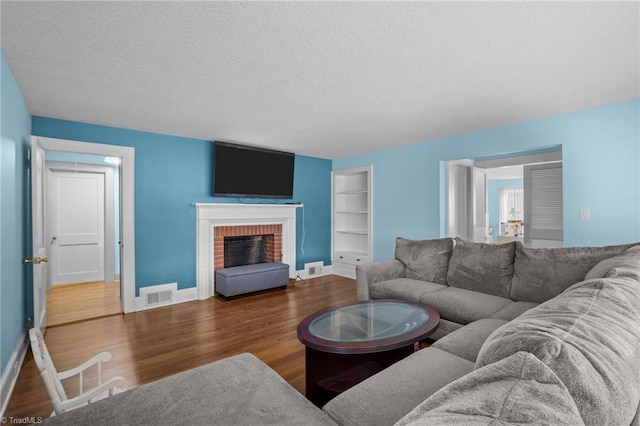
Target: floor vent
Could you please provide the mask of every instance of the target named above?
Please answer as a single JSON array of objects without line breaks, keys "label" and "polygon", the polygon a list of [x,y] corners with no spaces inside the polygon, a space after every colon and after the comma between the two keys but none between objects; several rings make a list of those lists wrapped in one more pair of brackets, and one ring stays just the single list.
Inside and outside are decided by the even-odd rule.
[{"label": "floor vent", "polygon": [[165,284],[139,289],[144,302],[144,307],[154,307],[174,303],[175,296],[177,289],[177,283],[173,283],[169,284]]}]

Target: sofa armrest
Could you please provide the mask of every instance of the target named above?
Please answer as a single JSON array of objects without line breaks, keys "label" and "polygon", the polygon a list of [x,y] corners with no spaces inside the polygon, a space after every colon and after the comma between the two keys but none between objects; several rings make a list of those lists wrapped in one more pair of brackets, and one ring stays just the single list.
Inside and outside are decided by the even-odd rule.
[{"label": "sofa armrest", "polygon": [[371,299],[369,291],[371,285],[378,282],[404,277],[406,268],[404,264],[396,259],[386,261],[382,261],[373,263],[361,264],[356,265],[357,300],[362,301]]}]

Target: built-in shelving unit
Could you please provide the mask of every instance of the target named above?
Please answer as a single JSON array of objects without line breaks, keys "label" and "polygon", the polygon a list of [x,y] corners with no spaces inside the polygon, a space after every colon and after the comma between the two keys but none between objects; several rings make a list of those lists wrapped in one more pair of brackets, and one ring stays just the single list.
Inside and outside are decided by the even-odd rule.
[{"label": "built-in shelving unit", "polygon": [[355,278],[355,265],[359,263],[370,262],[372,257],[372,196],[372,166],[365,166],[355,168],[332,171],[332,258],[333,272],[338,275]]}]

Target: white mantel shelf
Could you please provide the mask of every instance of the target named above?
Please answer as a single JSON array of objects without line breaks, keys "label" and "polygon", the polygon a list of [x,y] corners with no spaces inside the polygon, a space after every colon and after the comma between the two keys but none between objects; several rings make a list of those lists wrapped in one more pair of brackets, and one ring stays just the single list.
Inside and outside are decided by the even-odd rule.
[{"label": "white mantel shelf", "polygon": [[277,224],[282,225],[282,262],[289,265],[289,278],[296,278],[296,208],[302,208],[303,204],[287,204],[265,203],[253,204],[231,203],[193,203],[197,210],[197,217],[196,260],[198,299],[205,299],[211,297],[215,294],[214,283],[214,227],[220,226],[264,225]]},{"label": "white mantel shelf", "polygon": [[231,203],[193,203],[197,210],[197,214],[198,220],[227,220],[232,221],[245,218],[269,219],[271,218],[295,216],[296,209],[303,207],[303,204],[287,204],[265,203],[253,204]]}]

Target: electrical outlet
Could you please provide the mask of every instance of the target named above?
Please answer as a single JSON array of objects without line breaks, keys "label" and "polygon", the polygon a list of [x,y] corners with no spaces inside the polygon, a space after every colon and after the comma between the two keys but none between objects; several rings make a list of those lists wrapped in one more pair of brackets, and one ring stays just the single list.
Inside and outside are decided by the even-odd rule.
[{"label": "electrical outlet", "polygon": [[591,219],[591,215],[590,210],[589,208],[581,208],[580,211],[580,219],[583,220],[589,220]]}]

